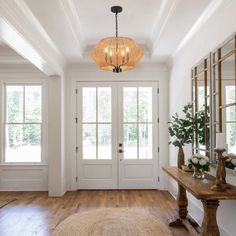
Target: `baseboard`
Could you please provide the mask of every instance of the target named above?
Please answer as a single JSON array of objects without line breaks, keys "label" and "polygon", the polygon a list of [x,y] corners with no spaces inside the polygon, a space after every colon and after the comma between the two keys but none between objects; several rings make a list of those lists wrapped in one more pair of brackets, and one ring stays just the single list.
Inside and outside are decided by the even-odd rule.
[{"label": "baseboard", "polygon": [[[201,225],[203,217],[203,209],[200,201],[195,198],[195,197],[188,193],[187,192],[188,198],[188,214],[200,225]],[[177,198],[177,194],[178,190],[176,182],[169,178],[168,185],[168,191],[176,200]],[[231,234],[230,234],[219,224],[220,235],[223,236],[231,236]]]}]

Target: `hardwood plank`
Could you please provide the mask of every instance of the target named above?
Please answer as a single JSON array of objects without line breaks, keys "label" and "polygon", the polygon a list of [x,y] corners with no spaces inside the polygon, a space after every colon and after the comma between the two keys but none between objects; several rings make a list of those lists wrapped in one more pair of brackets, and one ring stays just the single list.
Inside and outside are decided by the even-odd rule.
[{"label": "hardwood plank", "polygon": [[[0,236],[11,236],[49,236],[53,229],[63,220],[72,214],[79,212],[100,208],[121,208],[125,207],[137,209],[143,212],[146,212],[160,219],[168,226],[168,219],[175,216],[177,205],[173,197],[167,191],[145,190],[102,190],[94,191],[83,191],[67,192],[63,197],[57,198],[49,198],[46,192],[0,192],[1,197],[10,198],[10,197],[18,199],[1,209],[0,210]],[[174,236],[183,236],[192,235],[193,230],[188,227],[186,228],[170,228]]]}]

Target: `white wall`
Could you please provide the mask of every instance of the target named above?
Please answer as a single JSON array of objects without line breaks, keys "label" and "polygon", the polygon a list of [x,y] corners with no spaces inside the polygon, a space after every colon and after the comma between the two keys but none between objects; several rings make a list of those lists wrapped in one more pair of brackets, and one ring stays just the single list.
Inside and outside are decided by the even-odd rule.
[{"label": "white wall", "polygon": [[[66,103],[66,112],[67,116],[66,120],[67,134],[66,142],[67,150],[66,154],[67,188],[73,190],[77,189],[75,180],[76,172],[76,154],[75,150],[76,144],[76,124],[75,126],[76,108],[75,97],[76,81],[149,81],[158,81],[160,92],[159,97],[160,125],[159,140],[160,152],[159,156],[160,166],[167,165],[168,163],[168,135],[167,131],[168,111],[168,70],[163,64],[140,63],[134,70],[120,73],[119,75],[112,72],[102,71],[93,63],[91,64],[79,64],[70,66],[67,70],[66,77],[67,84],[66,95],[67,100]],[[165,178],[162,171],[160,169],[160,182],[159,189],[167,189]]]},{"label": "white wall", "polygon": [[48,162],[49,168],[48,166],[49,171],[48,176],[49,176],[48,181],[48,186],[49,196],[62,196],[65,192],[65,157],[65,111],[64,107],[65,101],[65,94],[64,77],[56,76],[50,76],[48,79],[48,140]]},{"label": "white wall", "polygon": [[[169,89],[170,97],[169,104],[170,116],[176,112],[180,112],[183,106],[191,100],[191,69],[197,62],[220,44],[229,36],[236,31],[236,22],[235,18],[236,6],[236,1],[232,1],[228,0],[222,8],[216,11],[215,13],[199,30],[178,53],[174,56],[171,68],[170,75]],[[234,221],[236,209],[236,201],[223,201],[218,210],[217,218],[220,226],[222,235],[235,235],[236,229],[236,225]],[[200,224],[202,220],[202,207],[201,203],[192,197],[190,197],[190,213]],[[177,149],[171,146],[169,150],[170,160],[170,165],[176,165]],[[169,189],[175,196],[176,192],[176,186],[170,179],[169,184]],[[235,185],[236,183],[236,176],[229,176],[227,180]],[[185,151],[187,157],[191,155],[191,148],[186,146]]]}]

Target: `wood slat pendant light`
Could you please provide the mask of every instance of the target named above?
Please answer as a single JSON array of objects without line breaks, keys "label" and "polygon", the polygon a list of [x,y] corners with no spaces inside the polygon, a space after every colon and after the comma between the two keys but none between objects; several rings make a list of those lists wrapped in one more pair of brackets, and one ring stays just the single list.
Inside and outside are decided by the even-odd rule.
[{"label": "wood slat pendant light", "polygon": [[143,55],[143,51],[141,47],[132,39],[127,37],[118,37],[118,24],[117,17],[118,13],[122,12],[122,7],[118,6],[111,7],[111,12],[115,13],[116,25],[116,37],[108,37],[103,39],[97,44],[93,50],[91,55],[95,62],[102,70],[106,70],[116,72],[114,73],[119,73],[123,71],[133,69],[139,62]]}]

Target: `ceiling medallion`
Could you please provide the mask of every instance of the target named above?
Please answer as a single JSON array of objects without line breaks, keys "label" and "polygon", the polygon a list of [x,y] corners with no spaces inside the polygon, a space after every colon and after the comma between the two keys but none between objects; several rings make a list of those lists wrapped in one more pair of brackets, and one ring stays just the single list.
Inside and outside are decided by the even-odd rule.
[{"label": "ceiling medallion", "polygon": [[132,39],[127,37],[118,37],[118,21],[117,19],[118,13],[122,12],[122,7],[118,6],[111,7],[111,13],[115,13],[116,31],[116,37],[108,37],[103,39],[97,44],[93,50],[91,55],[95,62],[102,70],[106,70],[116,72],[114,73],[119,73],[123,71],[133,69],[138,62],[139,62],[143,55],[143,51],[139,45]]}]

